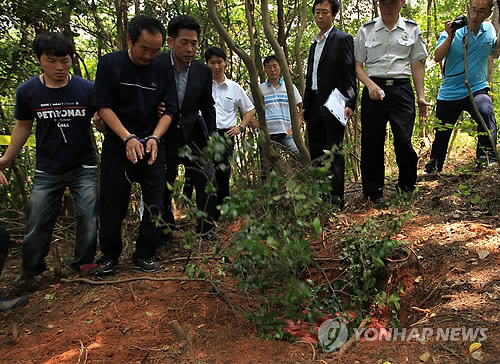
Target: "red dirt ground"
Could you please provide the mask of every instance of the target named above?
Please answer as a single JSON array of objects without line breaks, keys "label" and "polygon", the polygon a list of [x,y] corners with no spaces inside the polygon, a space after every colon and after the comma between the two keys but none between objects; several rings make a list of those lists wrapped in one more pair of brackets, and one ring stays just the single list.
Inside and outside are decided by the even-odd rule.
[{"label": "red dirt ground", "polygon": [[[229,277],[223,278],[227,285],[213,286],[209,283],[196,281],[139,280],[101,285],[82,283],[55,282],[53,272],[48,272],[37,283],[36,289],[28,294],[30,301],[26,307],[0,314],[0,362],[25,364],[112,363],[340,363],[420,363],[422,354],[429,352],[428,363],[475,363],[468,349],[471,341],[437,341],[435,336],[426,340],[360,341],[339,358],[333,353],[323,353],[319,347],[303,342],[276,341],[259,339],[254,326],[243,319],[230,305],[248,308],[255,304],[250,298],[235,289],[235,282]],[[348,186],[346,196],[347,208],[324,229],[328,237],[323,244],[314,244],[313,250],[316,257],[331,257],[339,237],[351,226],[378,214],[401,214],[411,210],[414,215],[396,238],[407,243],[413,252],[409,257],[389,264],[390,273],[386,287],[390,292],[400,285],[403,289],[399,318],[404,328],[443,328],[487,328],[487,339],[482,342],[483,362],[500,359],[500,238],[498,234],[500,209],[497,167],[480,171],[470,167],[471,173],[449,166],[438,180],[420,180],[417,198],[410,207],[373,210],[362,201],[359,183]],[[176,243],[168,250],[160,252],[159,257],[163,267],[161,271],[147,276],[159,279],[185,276],[183,269],[184,255],[180,240],[181,232],[176,232]],[[6,263],[0,289],[12,292],[16,290],[14,278],[19,272],[19,247],[13,249],[14,256]],[[119,273],[105,280],[125,280],[143,275],[130,267],[130,247],[126,247]],[[188,326],[189,346],[184,344],[168,326],[175,319],[184,327]],[[382,308],[374,311],[374,317],[387,327],[391,315]],[[473,193],[469,196],[457,196],[460,184]],[[472,205],[471,198],[476,192],[485,200]],[[389,181],[386,188],[389,197],[394,183]],[[133,223],[129,234],[135,234]],[[320,261],[327,268],[329,261]]]}]

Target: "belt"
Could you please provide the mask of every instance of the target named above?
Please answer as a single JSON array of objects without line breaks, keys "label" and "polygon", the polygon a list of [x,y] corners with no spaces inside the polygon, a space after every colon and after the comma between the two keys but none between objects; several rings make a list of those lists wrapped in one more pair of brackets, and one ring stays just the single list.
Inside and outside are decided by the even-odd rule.
[{"label": "belt", "polygon": [[217,128],[217,131],[220,132],[224,133],[230,130],[232,128]]},{"label": "belt", "polygon": [[399,78],[395,79],[387,78],[383,78],[371,77],[371,80],[380,86],[396,86],[410,84],[410,79],[408,78]]}]

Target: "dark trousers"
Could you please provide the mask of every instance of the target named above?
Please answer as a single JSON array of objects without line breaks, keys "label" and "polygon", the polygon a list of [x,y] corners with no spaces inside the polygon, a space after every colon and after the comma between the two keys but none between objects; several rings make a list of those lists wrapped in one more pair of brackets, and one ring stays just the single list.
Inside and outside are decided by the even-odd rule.
[{"label": "dark trousers", "polygon": [[[439,120],[439,126],[436,127],[435,134],[435,139],[432,146],[431,155],[430,159],[426,166],[426,170],[430,172],[435,171],[441,171],[443,167],[447,153],[448,145],[452,132],[452,128],[456,123],[462,111],[467,111],[477,124],[477,132],[483,134],[478,136],[478,140],[476,154],[477,158],[483,157],[490,161],[496,161],[496,156],[487,134],[482,125],[469,97],[454,101],[449,101],[437,100],[437,106],[436,115]],[[475,102],[482,117],[491,133],[496,146],[497,134],[497,128],[492,101],[488,93],[488,89],[484,89],[478,91],[473,94]]]},{"label": "dark trousers", "polygon": [[10,235],[7,230],[0,226],[0,274],[1,274],[8,252],[8,251],[10,244]]},{"label": "dark trousers", "polygon": [[396,160],[399,171],[399,175],[397,187],[404,191],[414,191],[417,175],[417,165],[418,157],[413,148],[411,140],[416,113],[414,94],[409,79],[392,86],[378,85],[386,92],[383,100],[371,100],[368,90],[365,86],[362,94],[361,109],[361,124],[362,128],[361,147],[361,164],[362,186],[364,195],[373,199],[383,196],[383,190],[385,174],[384,157],[384,147],[387,121],[389,121],[393,135]]},{"label": "dark trousers", "polygon": [[135,164],[129,161],[123,151],[118,152],[110,148],[103,147],[101,162],[100,215],[100,246],[103,257],[99,260],[113,259],[118,260],[122,250],[121,225],[127,213],[132,182],[137,182],[141,185],[144,203],[144,214],[140,224],[139,233],[133,258],[149,258],[153,256],[160,241],[161,228],[155,226],[155,220],[163,213],[163,198],[165,186],[165,171],[163,167],[165,162],[165,155],[163,150],[159,151],[157,159],[154,164],[148,166],[146,157]]},{"label": "dark trousers", "polygon": [[331,183],[332,190],[331,192],[332,200],[336,202],[342,202],[344,199],[344,184],[345,160],[343,150],[344,127],[320,102],[317,96],[314,96],[310,105],[309,118],[307,127],[309,143],[309,148],[311,159],[318,158],[324,154],[323,150],[330,150],[335,146],[334,154],[334,158],[330,168],[332,176]]},{"label": "dark trousers", "polygon": [[217,190],[216,205],[221,205],[226,197],[230,195],[230,183],[231,167],[230,160],[233,154],[234,148],[234,137],[230,137],[225,133],[230,129],[218,129],[218,134],[226,138],[227,143],[221,161],[214,161],[215,177],[217,184]]},{"label": "dark trousers", "polygon": [[[189,180],[196,190],[196,201],[198,209],[206,213],[207,216],[197,218],[197,232],[202,234],[211,230],[214,226],[213,222],[216,216],[216,193],[207,193],[205,188],[209,181],[216,185],[214,169],[210,164],[201,157],[200,148],[196,143],[188,143],[192,151],[200,160],[191,161],[186,157],[179,157],[179,149],[186,145],[180,129],[175,129],[176,137],[171,139],[173,143],[167,142],[166,163],[166,181],[173,186],[177,175],[177,171],[179,164],[183,164],[186,170],[186,174],[189,174]],[[172,193],[167,187],[163,197],[163,205],[165,206],[164,219],[167,224],[175,224],[172,208]]]}]

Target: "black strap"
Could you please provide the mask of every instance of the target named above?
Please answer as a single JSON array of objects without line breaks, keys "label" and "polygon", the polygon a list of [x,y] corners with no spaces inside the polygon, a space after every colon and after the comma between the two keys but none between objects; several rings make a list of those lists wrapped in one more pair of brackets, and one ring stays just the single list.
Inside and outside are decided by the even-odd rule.
[{"label": "black strap", "polygon": [[[446,68],[448,57],[446,57],[445,60],[443,68],[443,76],[446,77],[453,77],[461,75],[465,73],[465,64],[464,67],[464,71],[451,75],[447,75],[446,72]],[[454,30],[451,37],[452,37],[450,44],[450,51],[451,49],[451,45],[454,39],[455,33],[455,31]],[[462,39],[462,43],[464,46],[466,38],[465,35]]]}]

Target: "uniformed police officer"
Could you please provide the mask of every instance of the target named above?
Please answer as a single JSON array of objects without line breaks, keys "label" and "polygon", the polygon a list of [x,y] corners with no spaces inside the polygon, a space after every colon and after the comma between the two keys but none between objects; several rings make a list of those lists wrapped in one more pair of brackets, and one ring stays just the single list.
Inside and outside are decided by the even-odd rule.
[{"label": "uniformed police officer", "polygon": [[357,78],[365,85],[362,96],[361,113],[362,136],[361,141],[361,169],[363,193],[378,208],[385,206],[383,195],[384,175],[384,145],[387,121],[389,121],[393,132],[396,160],[399,170],[399,178],[396,188],[399,193],[414,192],[417,174],[417,156],[411,144],[411,138],[416,114],[414,93],[410,81],[411,75],[417,92],[420,117],[427,117],[427,105],[424,94],[424,64],[427,53],[419,28],[416,22],[401,17],[399,13],[406,0],[379,0],[380,16],[368,22],[359,30],[354,43],[355,66]]}]

